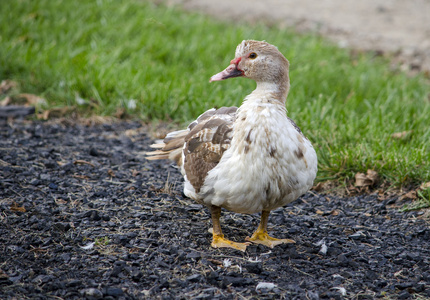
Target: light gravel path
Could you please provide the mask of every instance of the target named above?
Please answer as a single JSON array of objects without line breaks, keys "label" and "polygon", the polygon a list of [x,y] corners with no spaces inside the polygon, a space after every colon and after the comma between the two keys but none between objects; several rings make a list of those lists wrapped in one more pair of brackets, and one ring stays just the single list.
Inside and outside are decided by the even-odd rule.
[{"label": "light gravel path", "polygon": [[247,0],[218,0],[214,1],[202,0],[167,0],[167,4],[179,4],[188,10],[197,10],[223,19],[252,21],[257,20],[263,20],[282,26],[294,27],[297,31],[310,31],[319,33],[337,42],[339,46],[367,50],[374,50],[396,54],[396,61],[403,65],[404,70],[422,70],[430,72],[430,0],[362,0],[358,1],[350,0],[267,0],[263,1]]}]

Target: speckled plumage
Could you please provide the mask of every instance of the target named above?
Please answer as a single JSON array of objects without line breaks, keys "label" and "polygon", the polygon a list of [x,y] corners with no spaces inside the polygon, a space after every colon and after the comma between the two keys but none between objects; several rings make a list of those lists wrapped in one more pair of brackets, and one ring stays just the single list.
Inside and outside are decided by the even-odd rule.
[{"label": "speckled plumage", "polygon": [[287,204],[296,199],[311,187],[316,173],[316,155],[310,143],[296,128],[286,116],[285,107],[280,103],[269,103],[253,94],[248,96],[238,111],[233,127],[232,138],[229,149],[225,151],[219,163],[208,173],[203,186],[197,196],[207,205],[216,205],[238,213],[255,213],[264,210],[271,210]]},{"label": "speckled plumage", "polygon": [[213,109],[206,112],[188,126],[187,130],[179,131],[169,134],[163,143],[156,145],[160,150],[152,153],[158,158],[170,158],[176,160],[185,179],[184,192],[187,196],[210,207],[221,207],[239,213],[252,213],[269,211],[292,202],[311,188],[317,172],[317,156],[311,144],[298,127],[286,114],[285,101],[289,91],[288,60],[273,46],[264,42],[244,41],[236,48],[236,54],[229,67],[212,77],[211,82],[239,76],[254,79],[257,83],[257,88],[246,98],[240,107]]}]

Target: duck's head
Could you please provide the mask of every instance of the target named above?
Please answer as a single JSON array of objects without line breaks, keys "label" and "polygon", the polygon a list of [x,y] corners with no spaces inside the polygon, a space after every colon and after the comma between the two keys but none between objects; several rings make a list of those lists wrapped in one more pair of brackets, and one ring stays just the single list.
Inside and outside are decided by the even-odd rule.
[{"label": "duck's head", "polygon": [[245,77],[255,80],[257,83],[262,82],[283,84],[282,82],[288,81],[289,62],[276,47],[264,41],[245,40],[236,47],[235,58],[231,60],[230,64],[226,69],[211,77],[210,82],[223,80],[236,77]]}]

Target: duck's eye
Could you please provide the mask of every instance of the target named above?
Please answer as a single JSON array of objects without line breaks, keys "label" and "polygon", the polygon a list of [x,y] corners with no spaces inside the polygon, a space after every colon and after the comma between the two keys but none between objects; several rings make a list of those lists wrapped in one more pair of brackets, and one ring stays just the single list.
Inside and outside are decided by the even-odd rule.
[{"label": "duck's eye", "polygon": [[255,59],[257,56],[258,55],[254,52],[253,52],[249,54],[249,58],[251,59]]}]

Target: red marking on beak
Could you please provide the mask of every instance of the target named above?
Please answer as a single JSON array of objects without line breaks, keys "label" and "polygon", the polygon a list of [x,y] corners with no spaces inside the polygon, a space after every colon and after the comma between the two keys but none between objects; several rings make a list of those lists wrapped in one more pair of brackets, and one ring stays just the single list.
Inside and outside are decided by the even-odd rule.
[{"label": "red marking on beak", "polygon": [[240,69],[238,67],[239,62],[241,61],[242,57],[239,57],[232,60],[231,61],[229,66],[224,70],[218,73],[211,77],[210,82],[224,80],[229,78],[238,77],[244,76],[244,72]]},{"label": "red marking on beak", "polygon": [[232,60],[231,60],[230,64],[232,64],[239,65],[237,64],[241,61],[241,57],[237,57],[239,58],[236,58]]}]

